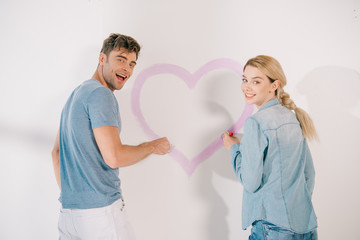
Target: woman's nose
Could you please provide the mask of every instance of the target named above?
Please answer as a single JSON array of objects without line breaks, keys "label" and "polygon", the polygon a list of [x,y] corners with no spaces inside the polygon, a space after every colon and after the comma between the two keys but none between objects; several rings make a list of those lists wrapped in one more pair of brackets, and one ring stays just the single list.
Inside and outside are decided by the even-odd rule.
[{"label": "woman's nose", "polygon": [[250,84],[246,83],[243,83],[243,89],[246,90],[250,90],[251,89]]}]

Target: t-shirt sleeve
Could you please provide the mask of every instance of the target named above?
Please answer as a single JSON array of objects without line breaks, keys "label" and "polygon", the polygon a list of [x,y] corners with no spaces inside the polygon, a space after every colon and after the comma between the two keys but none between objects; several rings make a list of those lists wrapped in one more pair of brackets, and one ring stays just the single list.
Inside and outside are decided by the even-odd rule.
[{"label": "t-shirt sleeve", "polygon": [[109,89],[100,87],[91,92],[87,100],[87,107],[92,129],[103,126],[114,126],[120,128],[119,123],[119,112],[117,103],[115,98],[113,94]]}]

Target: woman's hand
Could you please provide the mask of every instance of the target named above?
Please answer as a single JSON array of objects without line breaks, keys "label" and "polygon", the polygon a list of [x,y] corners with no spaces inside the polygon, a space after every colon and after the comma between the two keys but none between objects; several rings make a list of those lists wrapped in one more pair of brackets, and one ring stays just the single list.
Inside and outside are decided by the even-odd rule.
[{"label": "woman's hand", "polygon": [[240,141],[237,137],[233,136],[230,136],[228,132],[226,132],[223,134],[223,138],[222,138],[224,146],[225,146],[225,148],[229,150],[233,144],[234,145],[236,143],[240,143]]}]

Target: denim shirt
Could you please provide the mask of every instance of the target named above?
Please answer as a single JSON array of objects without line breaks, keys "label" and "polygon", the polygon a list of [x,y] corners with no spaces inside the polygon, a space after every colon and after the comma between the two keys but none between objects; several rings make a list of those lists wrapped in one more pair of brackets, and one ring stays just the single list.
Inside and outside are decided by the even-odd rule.
[{"label": "denim shirt", "polygon": [[235,144],[230,148],[230,152],[234,169],[236,176],[244,186],[242,213],[242,226],[244,230],[257,220],[264,220],[297,233],[305,233],[314,230],[317,226],[317,221],[311,200],[314,184],[315,173],[312,158],[306,141],[303,136],[299,122],[293,112],[280,104],[276,97],[267,102],[253,115],[246,120],[244,126],[244,135],[240,144]]}]

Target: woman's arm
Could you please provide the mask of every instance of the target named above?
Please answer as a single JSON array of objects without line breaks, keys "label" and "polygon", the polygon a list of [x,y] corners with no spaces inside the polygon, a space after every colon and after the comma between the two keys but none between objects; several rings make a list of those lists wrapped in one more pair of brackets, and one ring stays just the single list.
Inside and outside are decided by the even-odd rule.
[{"label": "woman's arm", "polygon": [[234,170],[237,177],[242,183],[245,189],[250,192],[256,192],[260,187],[262,182],[263,168],[264,153],[266,148],[268,144],[267,140],[258,123],[256,120],[250,117],[246,121],[244,125],[244,135],[241,141],[241,143],[238,147],[237,151],[234,152],[236,145],[233,146],[232,153]]},{"label": "woman's arm", "polygon": [[305,147],[305,164],[304,173],[307,186],[308,190],[311,196],[313,191],[315,183],[315,171],[311,154],[308,146],[306,140],[304,141]]}]

